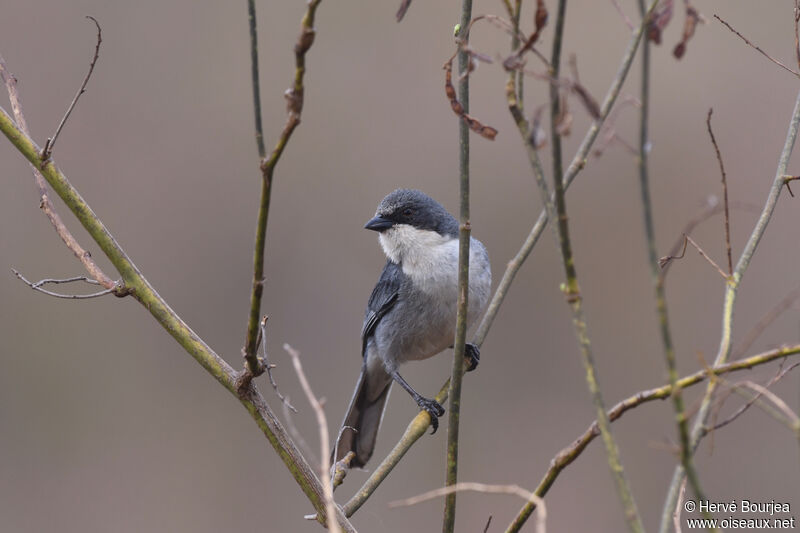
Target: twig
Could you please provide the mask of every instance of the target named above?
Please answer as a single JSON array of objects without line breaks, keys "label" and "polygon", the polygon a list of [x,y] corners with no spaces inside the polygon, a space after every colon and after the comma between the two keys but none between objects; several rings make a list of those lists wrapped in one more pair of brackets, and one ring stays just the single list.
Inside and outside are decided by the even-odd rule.
[{"label": "twig", "polygon": [[[111,292],[120,297],[128,295],[128,290],[119,282],[115,282],[100,269],[89,252],[81,246],[66,227],[50,201],[44,176],[37,165],[31,165],[35,183],[39,192],[40,202],[40,207],[50,221],[59,236],[92,277],[100,283],[105,289],[115,289]],[[22,109],[20,98],[16,88],[16,79],[9,71],[1,55],[0,56],[0,77],[5,82],[15,119],[20,131],[29,138],[30,135]]]},{"label": "twig", "polygon": [[611,0],[613,5],[620,15],[623,21],[630,31],[634,31],[635,27],[634,25],[625,13],[620,4],[618,0]]},{"label": "twig", "polygon": [[693,239],[686,234],[684,234],[683,243],[683,247],[679,255],[671,255],[664,257],[659,260],[659,263],[663,269],[670,264],[673,260],[682,259],[685,255],[687,244],[691,244],[706,261],[717,270],[724,279],[728,280],[731,277],[723,271],[702,249]]},{"label": "twig", "polygon": [[[647,23],[644,19],[636,32],[631,37],[621,60],[619,69],[609,88],[601,107],[601,116],[591,124],[564,177],[565,187],[569,186],[584,167],[593,145],[604,122],[610,112],[626,78]],[[425,432],[429,426],[429,416],[422,411],[413,418],[397,443],[387,456],[373,472],[358,491],[343,507],[345,515],[349,517],[361,507],[412,446]],[[473,337],[473,343],[479,346],[483,343],[517,273],[537,242],[548,222],[547,214],[543,209],[517,254],[509,263],[484,315]],[[448,378],[434,399],[441,404],[447,400],[450,380]],[[649,15],[658,0],[653,0],[648,10]],[[522,520],[522,524],[528,518],[529,513]]]},{"label": "twig", "polygon": [[303,370],[299,353],[286,342],[282,347],[290,355],[295,370],[303,390],[316,415],[319,430],[320,442],[320,477],[322,481],[325,504],[326,517],[324,523],[328,529],[334,533],[340,533],[341,529],[336,521],[329,519],[335,516],[336,505],[333,498],[333,489],[328,479],[330,468],[329,434],[327,421],[322,404],[313,391]]},{"label": "twig", "polygon": [[768,326],[784,312],[791,307],[794,302],[800,297],[800,286],[791,291],[774,307],[767,313],[751,328],[737,347],[733,349],[731,357],[735,359],[739,357],[744,353],[749,350],[752,345]]},{"label": "twig", "polygon": [[679,496],[675,509],[673,513],[673,517],[674,533],[682,533],[682,518],[681,520],[682,504],[684,499],[686,488],[686,480],[685,478],[682,484],[681,484]]},{"label": "twig", "polygon": [[[738,288],[774,212],[780,194],[785,184],[785,175],[800,123],[800,93],[798,93],[774,179],[762,211],[734,269],[733,274],[727,284],[723,304],[722,329],[718,351],[714,361],[715,367],[726,363],[731,353],[733,312]],[[696,448],[705,431],[716,384],[711,382],[708,386],[692,429],[692,447]],[[664,533],[668,530],[678,491],[684,474],[682,468],[678,467],[674,472],[662,512],[662,517],[659,532]]]},{"label": "twig", "polygon": [[795,30],[795,44],[796,56],[799,69],[800,67],[800,29],[799,25],[800,21],[800,0],[795,0],[794,14]]},{"label": "twig", "polygon": [[[449,401],[445,483],[449,487],[457,483],[459,437],[460,411],[462,380],[465,370],[464,359],[466,340],[469,285],[470,230],[470,141],[469,134],[470,124],[466,121],[469,111],[469,77],[465,75],[459,79],[458,94],[463,110],[462,121],[459,128],[459,219],[458,299],[456,327],[452,368],[449,392]],[[461,21],[462,33],[456,37],[462,44],[457,52],[459,73],[467,73],[470,67],[471,57],[464,48],[468,43],[469,35],[467,28],[472,16],[472,0],[462,0],[461,11]],[[456,511],[456,492],[446,495],[443,516],[443,533],[450,533],[454,531]]]},{"label": "twig", "polygon": [[[750,399],[743,405],[727,418],[721,422],[715,424],[709,431],[715,431],[731,423],[741,416],[745,412],[760,398],[762,394],[761,392],[757,392],[757,394]],[[791,365],[781,370],[767,383],[766,387],[770,387],[776,383],[792,370],[798,366],[800,366],[800,362],[796,362]]]},{"label": "twig", "polygon": [[44,165],[50,159],[57,139],[61,131],[80,97],[85,91],[89,80],[93,72],[96,63],[99,57],[99,52],[102,41],[102,32],[98,21],[93,16],[86,16],[86,18],[92,21],[95,25],[97,29],[97,40],[94,53],[90,63],[89,69],[79,89],[58,126],[52,138],[48,138],[42,151],[41,156]]},{"label": "twig", "polygon": [[396,14],[396,20],[399,24],[404,17],[411,3],[411,0],[401,0],[401,3]]},{"label": "twig", "polygon": [[778,60],[772,57],[758,46],[754,44],[745,37],[728,23],[716,14],[712,15],[747,44],[756,50],[769,60],[783,69],[797,77],[800,77],[800,73],[797,72],[791,69]]},{"label": "twig", "polygon": [[28,280],[16,270],[12,268],[13,273],[22,281],[32,289],[50,296],[65,299],[87,299],[99,297],[113,293],[115,289],[112,288],[89,294],[64,294],[54,292],[41,288],[42,285],[50,283],[54,284],[58,284],[82,281],[90,284],[99,285],[99,282],[88,278],[84,276],[62,279],[43,279],[36,282],[32,282]]},{"label": "twig", "polygon": [[248,0],[248,7],[250,22],[252,74],[252,82],[254,94],[254,112],[258,113],[256,120],[256,137],[259,149],[260,167],[262,174],[262,189],[258,216],[254,249],[254,270],[246,337],[243,353],[246,363],[241,380],[244,384],[265,371],[258,366],[257,349],[257,342],[261,304],[264,282],[264,266],[265,244],[271,192],[274,170],[290,137],[300,121],[304,100],[305,55],[312,45],[315,37],[314,20],[316,10],[321,0],[308,0],[308,7],[302,19],[300,33],[294,48],[295,62],[295,71],[293,83],[285,94],[287,102],[287,120],[279,137],[269,157],[265,157],[265,150],[263,146],[263,136],[260,130],[260,99],[255,95],[259,92],[256,19],[255,12],[255,0]]},{"label": "twig", "polygon": [[490,515],[485,526],[484,527],[483,533],[487,533],[491,524],[492,520],[492,515]]},{"label": "twig", "polygon": [[537,515],[537,525],[536,529],[537,533],[546,533],[546,521],[547,515],[545,501],[534,493],[512,484],[506,485],[487,484],[474,482],[459,482],[457,484],[432,490],[416,496],[401,500],[393,501],[389,503],[389,507],[402,507],[415,505],[426,501],[457,492],[470,491],[493,494],[508,494],[515,495],[526,501],[534,504],[538,507],[539,511]]},{"label": "twig", "polygon": [[785,176],[784,177],[784,183],[791,197],[794,197],[794,193],[792,191],[790,187],[790,182],[793,181],[800,180],[800,176],[797,176],[787,175]]},{"label": "twig", "polygon": [[262,361],[259,362],[259,365],[265,368],[270,382],[276,394],[287,409],[291,410],[292,412],[297,413],[297,409],[293,406],[285,396],[280,392],[272,374],[272,370],[276,366],[270,363],[266,347],[266,324],[269,317],[265,314],[260,323],[260,335],[262,354]]},{"label": "twig", "polygon": [[726,175],[720,151],[711,126],[711,119],[714,108],[710,108],[708,112],[706,123],[709,134],[716,154],[720,169],[723,192],[724,213],[725,233],[725,237],[728,265],[728,276],[732,275],[733,271],[731,244],[729,207],[728,196],[728,191]]}]

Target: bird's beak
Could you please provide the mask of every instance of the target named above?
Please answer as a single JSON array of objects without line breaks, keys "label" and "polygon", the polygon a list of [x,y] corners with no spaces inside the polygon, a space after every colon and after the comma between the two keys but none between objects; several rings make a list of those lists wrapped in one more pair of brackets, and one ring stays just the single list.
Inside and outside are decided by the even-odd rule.
[{"label": "bird's beak", "polygon": [[394,225],[393,221],[377,216],[367,222],[363,228],[379,232],[382,232],[392,227]]}]

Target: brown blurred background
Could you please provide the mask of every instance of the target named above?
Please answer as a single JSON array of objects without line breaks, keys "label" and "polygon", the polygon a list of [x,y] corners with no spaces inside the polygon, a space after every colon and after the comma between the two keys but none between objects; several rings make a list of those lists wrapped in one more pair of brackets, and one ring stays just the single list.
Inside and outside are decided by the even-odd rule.
[{"label": "brown blurred background", "polygon": [[[249,415],[132,300],[62,301],[34,293],[11,275],[12,266],[32,279],[83,274],[39,210],[33,181],[24,159],[2,138],[0,226],[0,530],[11,532],[66,531],[320,531],[301,517],[312,509]],[[96,72],[58,142],[54,158],[155,287],[195,331],[238,368],[248,303],[259,176],[253,126],[245,2],[4,1],[0,18],[0,50],[17,77],[29,125],[40,145],[52,133],[85,74],[96,38],[87,13],[101,21],[104,39]],[[287,341],[299,350],[316,393],[326,398],[330,423],[337,428],[359,371],[359,334],[364,306],[384,260],[374,235],[361,229],[380,199],[395,187],[419,187],[457,212],[457,122],[444,95],[442,64],[454,50],[452,34],[461,3],[415,2],[401,25],[394,22],[395,3],[324,1],[317,14],[317,40],[309,54],[305,114],[277,169],[268,234],[267,277],[263,311],[271,316],[268,345],[281,388],[301,410],[293,419],[313,449],[319,448],[314,419],[281,346]],[[720,188],[718,168],[704,125],[709,106],[728,173],[731,200],[762,205],[771,184],[795,97],[797,80],[763,58],[711,17],[717,13],[787,64],[794,65],[792,2],[752,2],[696,3],[706,17],[681,62],[670,56],[684,23],[680,1],[661,47],[653,48],[651,173],[659,250],[664,255],[684,226]],[[460,479],[536,487],[554,454],[582,432],[593,417],[568,310],[558,289],[563,274],[549,229],[520,273],[484,345],[481,370],[466,377],[463,401]],[[603,390],[608,405],[666,380],[646,259],[635,158],[617,143],[588,165],[568,195],[577,264]],[[496,283],[541,210],[537,190],[504,101],[505,75],[498,65],[481,65],[473,78],[472,113],[501,132],[494,143],[472,136],[472,231],[491,251]],[[737,498],[788,501],[800,509],[797,442],[788,430],[754,408],[702,446],[696,459],[706,492],[717,502]],[[669,274],[668,295],[680,372],[691,373],[715,356],[720,333],[722,280],[692,252]],[[613,426],[646,526],[655,529],[675,459],[669,448],[676,435],[669,403],[642,405]],[[353,521],[358,529],[371,532],[439,530],[442,501],[429,502],[412,509],[389,509],[387,503],[443,484],[445,429],[421,440]],[[800,282],[797,278],[799,202],[784,195],[742,286],[736,310],[735,337],[739,341],[759,318]],[[558,479],[547,497],[550,531],[619,531],[625,525],[599,441]],[[630,35],[611,1],[575,1],[568,5],[565,54],[577,53],[583,85],[602,100]],[[258,2],[265,137],[271,147],[285,120],[283,93],[293,72],[293,48],[305,2]],[[499,532],[523,503],[510,496],[460,495],[457,529],[481,532],[490,514]],[[401,391],[390,400],[373,467],[398,438],[417,408]],[[449,353],[424,364],[408,364],[405,377],[427,396],[437,390],[450,370]],[[800,338],[800,315],[794,307],[769,327],[750,353]],[[724,264],[723,220],[714,218],[693,234],[711,256]],[[473,31],[473,47],[494,57],[509,50],[504,34],[486,25]],[[732,215],[733,248],[738,257],[757,215],[737,210]],[[589,120],[576,101],[574,130],[564,149],[571,158]],[[112,272],[99,250],[59,202],[59,210],[82,243]],[[618,118],[619,135],[636,143],[637,114],[628,107]],[[798,376],[794,373],[775,389],[797,410]],[[544,101],[545,85],[528,79],[527,109]],[[357,471],[335,495],[343,502],[367,476]],[[640,68],[637,61],[623,93],[638,96]],[[501,2],[477,2],[473,13],[502,13]],[[261,388],[277,412],[281,406],[263,377]],[[746,375],[762,381],[775,373],[775,365]],[[636,2],[623,0],[623,10],[637,20]],[[522,19],[529,31],[533,14],[529,1]],[[698,390],[691,390],[687,403],[695,407]],[[734,397],[723,413],[742,403]]]}]

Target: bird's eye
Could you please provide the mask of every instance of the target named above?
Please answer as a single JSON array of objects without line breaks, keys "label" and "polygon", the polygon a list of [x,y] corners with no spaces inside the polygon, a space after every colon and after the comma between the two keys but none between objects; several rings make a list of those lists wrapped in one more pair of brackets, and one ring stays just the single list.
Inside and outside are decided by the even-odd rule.
[{"label": "bird's eye", "polygon": [[413,210],[409,208],[405,208],[402,213],[405,217],[409,217],[413,215]]}]

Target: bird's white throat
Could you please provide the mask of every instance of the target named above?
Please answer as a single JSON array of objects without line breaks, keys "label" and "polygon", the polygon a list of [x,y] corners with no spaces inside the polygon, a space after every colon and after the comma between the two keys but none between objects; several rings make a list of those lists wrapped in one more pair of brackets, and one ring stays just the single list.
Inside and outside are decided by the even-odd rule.
[{"label": "bird's white throat", "polygon": [[405,274],[418,281],[434,276],[439,276],[457,268],[458,253],[458,239],[448,236],[443,236],[434,231],[418,229],[406,224],[399,224],[379,234],[379,241],[387,257],[393,262],[401,265]]}]

